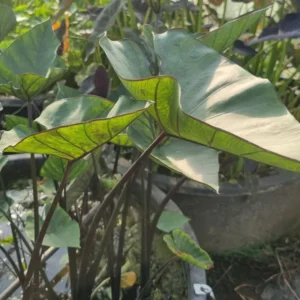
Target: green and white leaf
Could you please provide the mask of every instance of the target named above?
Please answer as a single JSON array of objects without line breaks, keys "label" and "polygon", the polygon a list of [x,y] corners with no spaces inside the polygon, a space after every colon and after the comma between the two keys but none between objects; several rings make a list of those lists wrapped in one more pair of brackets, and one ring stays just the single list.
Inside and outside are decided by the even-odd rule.
[{"label": "green and white leaf", "polygon": [[[61,248],[69,247],[80,248],[80,231],[78,223],[74,219],[73,221],[65,210],[58,206],[55,211],[45,235],[43,241],[43,245],[45,246]],[[32,210],[27,216],[25,229],[28,237],[32,240],[34,240],[34,218]],[[46,215],[50,207],[50,204],[46,204],[43,211],[43,215],[40,215],[39,222],[40,228],[44,221]]]},{"label": "green and white leaf", "polygon": [[[45,177],[52,180],[61,181],[65,172],[67,164],[67,161],[59,157],[55,156],[50,156],[43,165],[40,172],[41,176]],[[70,181],[79,176],[87,170],[88,166],[88,162],[84,159],[80,159],[74,163],[70,172],[68,176],[68,181]]]}]

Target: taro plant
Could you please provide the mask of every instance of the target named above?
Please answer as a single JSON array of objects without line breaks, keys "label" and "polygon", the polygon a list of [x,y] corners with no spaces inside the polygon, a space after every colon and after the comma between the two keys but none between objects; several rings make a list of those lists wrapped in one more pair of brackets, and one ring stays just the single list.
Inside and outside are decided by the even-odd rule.
[{"label": "taro plant", "polygon": [[[141,180],[141,265],[139,287],[132,299],[149,299],[153,280],[150,270],[151,254],[156,227],[168,232],[163,238],[171,252],[186,261],[208,270],[213,265],[207,253],[194,243],[163,211],[175,191],[189,178],[206,185],[218,192],[218,150],[226,152],[300,173],[299,137],[300,126],[280,101],[273,87],[268,80],[255,77],[219,53],[228,46],[245,30],[265,11],[261,10],[244,16],[204,36],[198,37],[184,30],[176,29],[158,33],[150,26],[144,26],[142,37],[137,39],[111,40],[106,33],[100,40],[100,44],[120,80],[127,90],[127,95],[122,95],[115,104],[104,98],[79,94],[60,85],[60,93],[63,97],[50,104],[30,126],[20,124],[1,134],[0,147],[3,153],[21,153],[41,154],[49,156],[42,170],[43,175],[56,182],[56,190],[50,202],[46,204],[42,216],[38,213],[39,203],[34,201],[35,213],[27,218],[26,233],[34,242],[30,260],[24,276],[19,277],[24,300],[37,298],[41,285],[39,273],[47,285],[41,258],[44,246],[67,247],[72,299],[89,299],[99,296],[98,292],[104,282],[96,282],[100,264],[106,257],[113,300],[121,299],[122,278],[135,277],[122,272],[126,227],[132,192],[139,176]],[[21,37],[0,58],[3,62],[0,72],[3,89],[31,101],[31,97],[58,80],[57,65],[56,49],[59,45],[48,21],[37,26]],[[86,199],[88,195],[85,191],[80,208],[70,195],[77,179],[88,174],[91,168],[98,173],[101,149],[108,142],[126,146],[134,145],[140,152],[125,173],[108,187],[103,185],[105,181],[96,176],[97,194],[100,202],[89,210]],[[153,214],[151,209],[152,169],[151,159],[182,175],[177,184],[168,193]],[[17,45],[28,45],[32,46],[40,45],[31,54],[30,60]],[[115,224],[118,217],[122,221],[117,243],[113,242]],[[97,242],[97,231],[104,226],[99,244]],[[45,51],[44,40],[50,43],[46,53],[40,51]],[[45,59],[45,65],[36,68],[39,61]],[[179,217],[180,224],[185,222],[184,217]],[[18,65],[24,62],[24,68]],[[75,248],[80,248],[78,255]]]}]

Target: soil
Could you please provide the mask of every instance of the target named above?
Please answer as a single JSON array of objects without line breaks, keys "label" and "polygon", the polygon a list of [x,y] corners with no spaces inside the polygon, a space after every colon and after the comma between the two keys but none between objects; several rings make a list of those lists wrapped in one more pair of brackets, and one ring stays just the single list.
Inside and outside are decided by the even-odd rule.
[{"label": "soil", "polygon": [[300,235],[295,235],[290,237],[286,237],[274,242],[252,248],[242,249],[238,251],[216,255],[212,255],[215,265],[214,269],[207,272],[208,284],[213,288],[216,300],[282,300],[286,299],[289,300],[300,299]]}]

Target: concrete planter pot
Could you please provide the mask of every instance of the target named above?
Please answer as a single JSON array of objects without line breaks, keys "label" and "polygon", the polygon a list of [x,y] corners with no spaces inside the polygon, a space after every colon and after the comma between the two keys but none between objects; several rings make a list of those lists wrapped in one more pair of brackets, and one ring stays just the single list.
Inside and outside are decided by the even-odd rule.
[{"label": "concrete planter pot", "polygon": [[[300,218],[300,199],[299,195],[300,187],[300,175],[295,173],[279,170],[279,174],[258,179],[256,185],[250,188],[224,183],[220,183],[220,193],[217,194],[202,186],[192,181],[187,181],[173,198],[173,200],[185,215],[191,218],[191,224],[195,233],[197,238],[201,241],[201,246],[208,251],[219,252],[241,248],[260,244],[270,240],[273,240],[291,232],[298,227]],[[166,191],[175,183],[175,178],[168,176],[156,174],[153,179],[154,184],[164,191]]]}]

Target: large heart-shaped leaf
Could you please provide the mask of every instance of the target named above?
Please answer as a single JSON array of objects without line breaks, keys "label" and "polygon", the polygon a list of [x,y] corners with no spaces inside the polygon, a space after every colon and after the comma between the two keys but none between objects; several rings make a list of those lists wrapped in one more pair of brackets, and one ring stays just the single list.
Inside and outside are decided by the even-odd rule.
[{"label": "large heart-shaped leaf", "polygon": [[226,23],[226,24],[221,27],[217,29],[212,31],[204,36],[199,38],[202,42],[219,52],[223,52],[228,47],[232,46],[233,42],[239,38],[241,34],[245,32],[254,25],[258,23],[264,15],[268,7],[266,7],[261,9],[250,12],[235,19]]},{"label": "large heart-shaped leaf", "polygon": [[134,42],[129,40],[111,41],[105,36],[101,39],[100,43],[123,83],[136,99],[145,100],[153,100],[155,104],[152,113],[163,128],[169,135],[228,152],[289,170],[300,172],[300,125],[293,117],[279,99],[274,88],[268,80],[255,77],[237,65],[226,59],[213,49],[208,47],[189,34],[182,30],[171,30],[161,34],[153,34],[152,46],[161,60],[160,69],[160,76],[152,77],[144,53]]},{"label": "large heart-shaped leaf", "polygon": [[4,5],[0,3],[0,42],[2,41],[9,32],[13,30],[16,25],[16,18],[14,13],[11,7]]},{"label": "large heart-shaped leaf", "polygon": [[[73,221],[65,210],[58,206],[56,209],[48,227],[43,241],[43,245],[45,246],[61,248],[67,247],[71,247],[80,248],[80,231],[78,223],[74,219]],[[32,240],[34,240],[34,219],[33,212],[30,212],[27,217],[26,222],[26,228],[25,228],[27,236]],[[39,222],[41,227],[43,223],[51,204],[46,204],[42,215],[40,215]]]},{"label": "large heart-shaped leaf", "polygon": [[[14,115],[5,115],[5,126],[6,130],[10,130],[19,125],[24,125],[25,127],[28,126],[28,120],[27,118]],[[38,124],[35,122],[32,123],[32,127],[35,131],[39,131]]]},{"label": "large heart-shaped leaf", "polygon": [[189,235],[180,229],[174,229],[171,234],[164,235],[163,239],[166,242],[168,247],[172,252],[183,260],[200,268],[211,269],[213,265],[213,263],[207,252],[202,249],[193,241]]},{"label": "large heart-shaped leaf", "polygon": [[49,20],[36,26],[21,36],[9,47],[0,55],[0,92],[14,95],[25,100],[31,100],[31,98],[46,89],[63,76],[66,70],[66,69],[62,60],[56,56],[56,50],[59,45],[59,42],[52,30],[51,20]]},{"label": "large heart-shaped leaf", "polygon": [[3,152],[22,152],[55,155],[68,160],[75,160],[82,157],[107,142],[111,140],[120,133],[141,114],[150,107],[150,104],[137,101],[133,101],[127,98],[122,98],[121,100],[124,113],[118,116],[99,119],[72,125],[63,126],[30,135],[29,130],[23,126],[19,126],[9,131],[4,132],[0,141],[0,150]]}]

